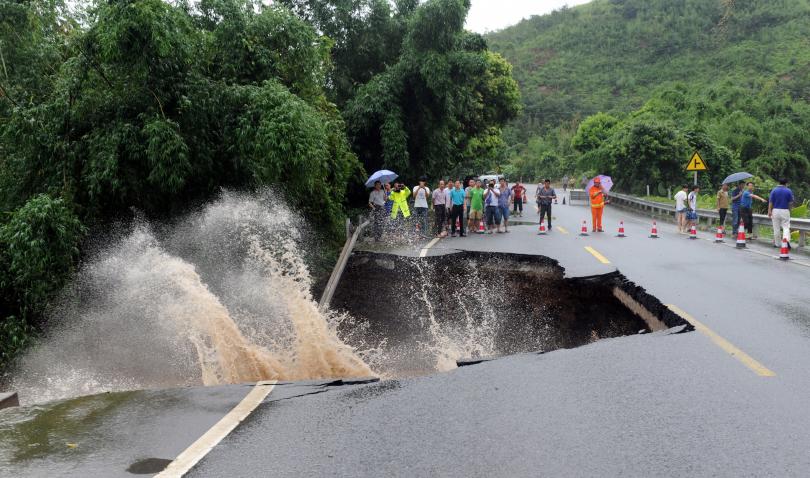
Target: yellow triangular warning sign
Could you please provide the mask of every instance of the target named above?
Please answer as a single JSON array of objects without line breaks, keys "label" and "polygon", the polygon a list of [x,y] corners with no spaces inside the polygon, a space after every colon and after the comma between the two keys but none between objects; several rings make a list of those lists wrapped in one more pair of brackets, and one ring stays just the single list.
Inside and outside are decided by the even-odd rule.
[{"label": "yellow triangular warning sign", "polygon": [[687,171],[703,171],[707,170],[707,166],[698,152],[695,152],[692,156],[689,162],[687,167]]}]

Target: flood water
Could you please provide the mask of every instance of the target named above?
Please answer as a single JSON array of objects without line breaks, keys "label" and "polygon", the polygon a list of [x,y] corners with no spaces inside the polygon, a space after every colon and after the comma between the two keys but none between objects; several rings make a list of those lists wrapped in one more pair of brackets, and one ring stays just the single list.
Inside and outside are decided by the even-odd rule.
[{"label": "flood water", "polygon": [[452,370],[457,360],[576,347],[604,338],[648,332],[648,325],[616,299],[615,288],[624,287],[619,274],[583,279],[567,279],[557,262],[544,257],[466,252],[441,257],[411,258],[357,251],[351,259],[328,312],[318,311],[308,260],[317,245],[308,239],[307,224],[272,193],[248,195],[226,193],[218,200],[171,224],[139,223],[117,232],[89,256],[74,280],[52,307],[48,336],[23,357],[10,379],[10,388],[19,392],[22,403],[29,404],[108,391],[238,383],[272,379],[291,380],[377,376],[383,378],[406,377]]}]

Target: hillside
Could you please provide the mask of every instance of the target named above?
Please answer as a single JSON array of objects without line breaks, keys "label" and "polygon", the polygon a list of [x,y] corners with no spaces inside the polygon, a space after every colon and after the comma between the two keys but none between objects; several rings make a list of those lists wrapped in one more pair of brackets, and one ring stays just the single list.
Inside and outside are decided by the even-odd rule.
[{"label": "hillside", "polygon": [[[514,75],[520,84],[525,110],[508,133],[513,165],[519,170],[536,159],[531,156],[549,155],[541,169],[556,173],[572,169],[586,170],[594,163],[580,161],[587,151],[570,145],[583,119],[598,112],[608,112],[621,123],[646,113],[649,119],[673,128],[693,147],[689,132],[705,134],[713,146],[728,148],[732,167],[757,167],[763,178],[790,173],[794,182],[807,181],[810,170],[806,163],[810,145],[797,145],[792,130],[808,130],[807,102],[810,98],[810,0],[596,0],[592,3],[531,18],[487,37],[490,47],[514,65]],[[761,144],[745,146],[731,131],[720,131],[720,124],[736,113],[740,122],[762,131]],[[776,131],[766,123],[781,120]],[[783,134],[788,135],[777,139],[766,137]]]}]

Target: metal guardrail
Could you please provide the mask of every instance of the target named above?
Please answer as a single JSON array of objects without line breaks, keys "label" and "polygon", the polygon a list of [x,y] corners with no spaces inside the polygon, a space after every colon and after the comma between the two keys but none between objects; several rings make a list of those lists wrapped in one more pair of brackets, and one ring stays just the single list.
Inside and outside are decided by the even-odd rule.
[{"label": "metal guardrail", "polygon": [[[651,201],[615,192],[610,192],[609,197],[612,204],[631,209],[645,211],[659,217],[671,217],[674,221],[675,215],[674,205]],[[807,245],[807,237],[810,232],[810,219],[805,219],[791,218],[791,231],[799,231],[799,236],[798,247],[804,247]],[[705,220],[708,227],[712,229],[715,222],[719,222],[719,214],[717,210],[702,209],[698,209],[698,214],[699,220]],[[772,227],[772,221],[766,215],[758,214],[753,214],[754,225],[757,229],[763,226]]]},{"label": "metal guardrail", "polygon": [[369,220],[362,221],[350,236],[351,226],[351,222],[348,218],[346,222],[347,240],[329,279],[319,302],[319,309],[322,311],[328,309],[337,286],[351,254],[363,230],[368,227],[371,221]]}]

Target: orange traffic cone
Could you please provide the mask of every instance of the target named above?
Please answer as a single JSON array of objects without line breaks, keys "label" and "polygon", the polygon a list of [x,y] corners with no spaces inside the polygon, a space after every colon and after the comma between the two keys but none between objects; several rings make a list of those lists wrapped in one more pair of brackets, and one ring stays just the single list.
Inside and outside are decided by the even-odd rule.
[{"label": "orange traffic cone", "polygon": [[723,226],[719,226],[717,230],[716,237],[714,242],[717,243],[723,243],[724,241],[724,231]]},{"label": "orange traffic cone", "polygon": [[736,243],[736,247],[739,248],[746,248],[746,235],[744,227],[744,223],[740,220],[737,237]]},{"label": "orange traffic cone", "polygon": [[583,220],[582,223],[580,236],[586,236],[590,235],[587,233],[587,224],[585,220]]},{"label": "orange traffic cone", "polygon": [[456,230],[460,231],[461,229],[461,219],[457,217],[456,226]]},{"label": "orange traffic cone", "polygon": [[617,237],[622,238],[626,237],[625,234],[625,230],[624,226],[623,221],[620,221]]},{"label": "orange traffic cone", "polygon": [[484,222],[482,219],[479,223],[478,233],[480,234],[484,234],[486,231],[485,227]]},{"label": "orange traffic cone", "polygon": [[789,254],[789,243],[787,237],[783,237],[780,252],[780,256],[778,257],[782,260],[786,260],[785,261],[790,259]]},{"label": "orange traffic cone", "polygon": [[658,233],[656,221],[653,221],[652,226],[651,232],[649,237],[654,239],[659,238]]},{"label": "orange traffic cone", "polygon": [[538,235],[546,235],[547,231],[544,223],[541,222],[539,226],[539,230]]},{"label": "orange traffic cone", "polygon": [[697,234],[696,225],[694,224],[692,224],[690,230],[690,234],[689,239],[692,240],[696,240],[697,238]]}]

